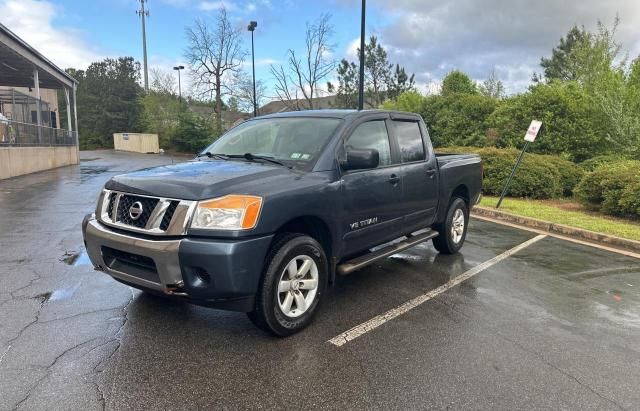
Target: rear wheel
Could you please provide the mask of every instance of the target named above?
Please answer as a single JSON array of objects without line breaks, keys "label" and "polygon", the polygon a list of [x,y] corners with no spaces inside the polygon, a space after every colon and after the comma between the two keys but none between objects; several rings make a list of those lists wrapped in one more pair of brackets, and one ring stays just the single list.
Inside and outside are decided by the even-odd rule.
[{"label": "rear wheel", "polygon": [[256,304],[253,312],[248,313],[250,320],[260,328],[279,336],[286,336],[296,333],[308,325],[312,320],[325,289],[328,272],[328,266],[325,254],[320,244],[314,239],[308,236],[300,234],[286,234],[277,240],[271,250],[267,259],[266,268],[256,299]]},{"label": "rear wheel", "polygon": [[433,239],[434,247],[440,252],[446,254],[454,254],[458,252],[463,245],[466,237],[469,217],[469,211],[466,203],[462,198],[456,197],[450,203],[444,223],[434,227],[440,234]]}]

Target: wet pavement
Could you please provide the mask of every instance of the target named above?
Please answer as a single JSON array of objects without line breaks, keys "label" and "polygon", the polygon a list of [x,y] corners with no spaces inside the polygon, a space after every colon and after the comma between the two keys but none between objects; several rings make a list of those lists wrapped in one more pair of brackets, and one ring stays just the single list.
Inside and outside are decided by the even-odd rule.
[{"label": "wet pavement", "polygon": [[436,288],[475,267],[532,238],[535,234],[483,221],[472,221],[466,245],[458,256],[439,256],[428,242],[342,279],[329,291],[317,319],[308,329],[287,339],[275,339],[254,328],[245,315],[187,305],[140,293],[92,270],[82,248],[80,225],[83,215],[92,211],[100,188],[110,176],[134,169],[185,159],[98,151],[81,153],[82,164],[0,182],[0,409],[168,409],[311,408],[354,409],[497,408],[640,409],[640,260],[553,238],[545,238],[339,348],[327,342],[338,334]]}]

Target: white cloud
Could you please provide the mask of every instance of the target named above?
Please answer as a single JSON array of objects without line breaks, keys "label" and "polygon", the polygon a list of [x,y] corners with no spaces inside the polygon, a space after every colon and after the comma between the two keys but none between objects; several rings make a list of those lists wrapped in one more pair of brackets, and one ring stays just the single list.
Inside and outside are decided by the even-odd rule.
[{"label": "white cloud", "polygon": [[61,14],[61,9],[47,1],[21,0],[0,0],[0,14],[3,24],[50,60],[63,69],[70,67],[84,69],[91,63],[106,56],[93,48],[83,39],[85,34],[69,27],[58,27],[54,25],[54,16]]},{"label": "white cloud", "polygon": [[[573,25],[584,26],[590,30],[594,29],[599,18],[610,28],[617,13],[621,19],[617,37],[624,45],[624,49],[636,57],[640,51],[640,3],[636,0],[540,0],[534,3],[527,0],[446,0],[372,0],[368,5],[369,10],[376,10],[377,14],[384,15],[387,23],[377,26],[375,31],[367,34],[378,34],[380,41],[388,51],[390,60],[405,66],[409,72],[416,72],[417,82],[424,83],[440,79],[451,69],[461,69],[477,80],[485,79],[494,67],[499,76],[507,85],[509,92],[523,91],[530,82],[533,73],[542,71],[539,65],[540,57],[551,55],[551,50]],[[358,7],[360,0],[335,0],[340,3]]]},{"label": "white cloud", "polygon": [[348,60],[353,61],[357,61],[358,59],[358,50],[360,46],[360,36],[349,43],[345,52],[345,58]]},{"label": "white cloud", "polygon": [[[255,66],[258,67],[265,66],[269,66],[273,64],[278,64],[280,61],[276,59],[270,58],[260,58],[262,59],[257,59],[255,62]],[[245,69],[251,69],[252,65],[251,56],[249,55],[242,63],[242,68]]]},{"label": "white cloud", "polygon": [[225,9],[228,11],[234,10],[237,6],[233,3],[228,1],[223,0],[221,1],[203,1],[199,3],[199,9],[205,11],[211,11]]}]

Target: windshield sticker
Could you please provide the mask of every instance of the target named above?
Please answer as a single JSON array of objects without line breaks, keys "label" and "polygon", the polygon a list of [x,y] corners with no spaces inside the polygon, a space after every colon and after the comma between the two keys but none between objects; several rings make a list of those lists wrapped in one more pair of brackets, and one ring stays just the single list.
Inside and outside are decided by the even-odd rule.
[{"label": "windshield sticker", "polygon": [[304,160],[307,160],[311,158],[311,155],[309,154],[302,154],[300,158]]},{"label": "windshield sticker", "polygon": [[298,153],[292,153],[291,156],[292,159],[298,159],[300,158],[302,154]]}]

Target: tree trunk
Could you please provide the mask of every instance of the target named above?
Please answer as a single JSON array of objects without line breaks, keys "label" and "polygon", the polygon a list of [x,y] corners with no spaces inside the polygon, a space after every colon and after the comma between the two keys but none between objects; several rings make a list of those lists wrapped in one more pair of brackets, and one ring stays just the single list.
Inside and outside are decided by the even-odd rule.
[{"label": "tree trunk", "polygon": [[222,111],[221,88],[221,76],[216,76],[215,97],[215,101],[216,123],[216,130],[219,136],[223,132],[222,118]]}]

